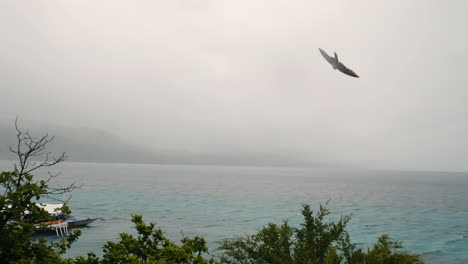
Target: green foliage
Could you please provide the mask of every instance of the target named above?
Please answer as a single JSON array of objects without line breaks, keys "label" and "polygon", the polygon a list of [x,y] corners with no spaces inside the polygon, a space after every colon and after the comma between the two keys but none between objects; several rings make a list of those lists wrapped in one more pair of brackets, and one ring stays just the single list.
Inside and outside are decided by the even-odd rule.
[{"label": "green foliage", "polygon": [[398,241],[393,241],[386,235],[382,235],[374,245],[372,249],[368,249],[368,254],[363,254],[362,263],[372,263],[395,264],[415,264],[424,263],[420,260],[420,256],[417,254],[407,254],[399,253],[396,251],[402,248],[402,243]]},{"label": "green foliage", "polygon": [[[32,237],[37,229],[43,227],[39,222],[50,219],[49,214],[35,204],[43,197],[50,197],[56,194],[62,194],[70,191],[75,187],[72,185],[66,188],[51,188],[47,185],[56,175],[49,174],[49,177],[43,180],[35,180],[31,172],[44,167],[50,167],[67,159],[64,153],[56,157],[52,157],[44,151],[46,147],[54,138],[47,135],[37,138],[30,135],[28,130],[22,131],[16,126],[17,136],[17,143],[14,148],[10,146],[10,151],[18,156],[18,163],[13,171],[5,171],[0,174],[0,196],[0,263],[61,263],[61,256],[79,236],[79,231],[58,242],[48,243],[44,239]],[[70,211],[65,205],[65,210]]]},{"label": "green foliage", "polygon": [[356,249],[355,244],[351,243],[349,235],[345,228],[351,217],[343,216],[336,222],[326,222],[325,217],[330,214],[327,207],[321,205],[315,215],[309,205],[303,205],[302,213],[304,221],[299,228],[290,227],[286,220],[281,226],[274,224],[269,224],[261,229],[257,234],[238,237],[233,240],[225,240],[218,249],[222,251],[220,258],[222,263],[233,264],[241,263],[246,264],[401,264],[417,264],[422,263],[418,254],[405,254],[397,251],[402,248],[401,243],[393,241],[386,235],[381,236],[372,249],[368,249],[366,254],[362,249]]},{"label": "green foliage", "polygon": [[219,249],[226,251],[221,257],[221,263],[285,263],[283,264],[294,263],[292,254],[293,242],[292,240],[293,228],[289,226],[287,222],[284,222],[284,224],[280,226],[273,224],[269,224],[266,226],[256,234],[251,236],[239,237],[232,241],[224,240]]},{"label": "green foliage", "polygon": [[76,258],[73,263],[78,264],[136,264],[140,263],[155,264],[212,264],[217,263],[212,259],[206,259],[202,254],[208,254],[208,249],[205,240],[199,237],[181,239],[181,246],[175,244],[166,237],[161,229],[156,229],[154,223],[147,224],[143,222],[142,217],[137,215],[132,218],[138,233],[137,238],[130,234],[124,233],[120,233],[120,241],[116,243],[112,242],[107,242],[103,249],[104,253],[102,259],[97,258],[95,254],[89,253],[87,258],[81,257]]},{"label": "green foliage", "polygon": [[75,232],[65,239],[58,242],[48,243],[43,239],[36,239],[33,236],[39,226],[38,222],[49,219],[49,214],[37,206],[35,202],[41,198],[41,196],[48,193],[46,181],[34,181],[33,176],[27,173],[23,174],[16,170],[9,172],[4,172],[0,173],[0,185],[4,192],[0,197],[0,263],[59,263],[60,255],[64,253],[77,238],[80,232]]}]

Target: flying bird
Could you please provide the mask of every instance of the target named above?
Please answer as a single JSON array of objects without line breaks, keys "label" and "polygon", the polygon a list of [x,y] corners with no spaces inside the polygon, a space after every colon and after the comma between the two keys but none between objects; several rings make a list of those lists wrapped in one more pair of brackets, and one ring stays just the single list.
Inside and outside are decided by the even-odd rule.
[{"label": "flying bird", "polygon": [[359,77],[355,72],[348,68],[340,62],[339,61],[336,52],[334,52],[334,56],[336,57],[331,57],[325,52],[321,49],[319,47],[319,50],[323,57],[332,65],[333,69],[337,69],[343,73],[353,77],[359,78]]}]

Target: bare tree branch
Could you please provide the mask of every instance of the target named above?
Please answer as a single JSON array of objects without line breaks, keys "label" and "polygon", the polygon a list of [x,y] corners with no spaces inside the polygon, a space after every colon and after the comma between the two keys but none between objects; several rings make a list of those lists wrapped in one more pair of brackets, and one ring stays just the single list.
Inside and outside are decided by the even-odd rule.
[{"label": "bare tree branch", "polygon": [[[43,137],[33,137],[28,130],[23,130],[18,127],[18,116],[15,120],[15,124],[17,143],[15,147],[11,146],[9,148],[10,152],[14,153],[18,158],[18,164],[14,163],[14,169],[18,174],[15,188],[18,187],[26,181],[28,181],[26,175],[30,175],[30,173],[41,168],[51,167],[66,160],[67,158],[64,152],[57,156],[53,156],[52,153],[45,151],[48,144],[52,142],[55,138],[54,136],[50,136],[46,133]],[[48,187],[45,195],[52,199],[56,199],[52,195],[58,195],[71,192],[73,190],[80,187],[74,183],[66,187]],[[52,174],[48,171],[49,176],[43,182],[48,185],[51,181],[61,173]],[[13,186],[3,186],[8,190],[12,190]]]}]

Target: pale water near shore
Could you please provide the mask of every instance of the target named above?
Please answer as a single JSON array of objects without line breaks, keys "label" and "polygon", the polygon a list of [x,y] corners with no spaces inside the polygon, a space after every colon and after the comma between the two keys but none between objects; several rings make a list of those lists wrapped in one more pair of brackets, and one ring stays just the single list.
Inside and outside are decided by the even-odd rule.
[{"label": "pale water near shore", "polygon": [[[295,225],[301,222],[300,208],[302,203],[309,203],[315,208],[321,203],[331,200],[330,207],[335,219],[342,214],[353,214],[349,227],[352,240],[362,248],[374,243],[379,235],[385,233],[396,239],[403,241],[405,248],[412,252],[422,253],[427,263],[468,263],[468,173],[412,172],[336,169],[308,169],[265,167],[238,167],[116,164],[73,163],[67,162],[52,170],[63,172],[58,181],[61,185],[75,181],[83,187],[73,192],[70,206],[76,216],[100,217],[104,219],[90,227],[82,230],[83,234],[70,252],[71,256],[93,251],[99,254],[106,240],[116,240],[119,232],[132,232],[131,214],[142,214],[145,221],[155,221],[174,240],[180,238],[182,233],[189,236],[199,235],[205,237],[212,249],[216,248],[219,241],[241,234],[254,232],[268,222],[280,223],[285,218]],[[1,161],[1,170],[11,169],[11,162]]]}]

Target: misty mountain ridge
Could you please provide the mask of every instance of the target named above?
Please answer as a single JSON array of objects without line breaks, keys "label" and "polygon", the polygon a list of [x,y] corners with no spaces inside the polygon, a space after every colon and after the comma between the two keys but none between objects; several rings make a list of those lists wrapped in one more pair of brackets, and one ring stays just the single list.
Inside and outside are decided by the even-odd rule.
[{"label": "misty mountain ridge", "polygon": [[[90,128],[77,128],[46,124],[42,125],[38,123],[28,122],[28,128],[32,136],[37,137],[43,136],[47,133],[50,136],[54,136],[54,140],[47,146],[47,151],[54,153],[66,153],[69,161],[90,162],[121,162],[136,163],[134,162],[145,163],[154,162],[156,155],[150,151],[140,147],[129,144],[110,132],[102,130]],[[0,124],[0,159],[14,159],[15,157],[10,152],[8,147],[17,144],[15,127],[11,124],[10,125]]]},{"label": "misty mountain ridge", "polygon": [[[56,138],[47,146],[47,151],[53,153],[58,154],[65,152],[68,157],[67,161],[78,162],[90,162],[121,163],[166,164],[217,165],[240,166],[325,166],[325,163],[311,163],[291,158],[289,153],[282,154],[282,153],[275,154],[258,151],[247,150],[242,153],[225,151],[222,153],[199,153],[189,150],[184,151],[166,150],[155,150],[127,142],[111,132],[101,129],[82,127],[69,127],[52,124],[33,122],[29,121],[25,123],[32,136],[37,137],[47,134]],[[12,122],[7,124],[4,123],[0,124],[0,159],[7,160],[16,160],[15,155],[9,151],[9,146],[13,146],[17,143],[16,135],[16,131]],[[21,129],[25,129],[25,126],[20,125]]]}]

